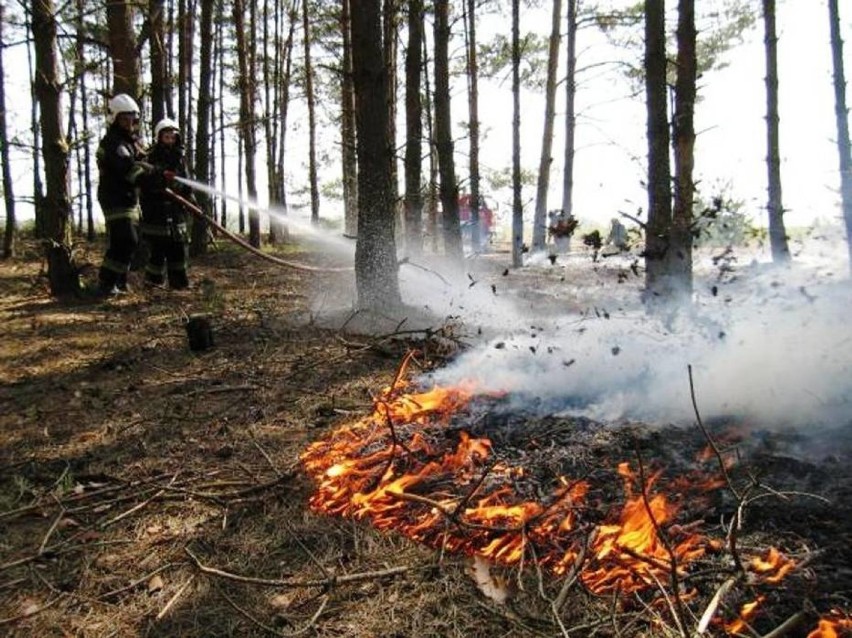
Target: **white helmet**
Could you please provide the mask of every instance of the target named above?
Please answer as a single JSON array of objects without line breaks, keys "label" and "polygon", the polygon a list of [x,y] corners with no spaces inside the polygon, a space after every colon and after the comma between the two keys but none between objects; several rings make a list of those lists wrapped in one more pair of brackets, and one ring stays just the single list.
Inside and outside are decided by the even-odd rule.
[{"label": "white helmet", "polygon": [[117,116],[121,113],[132,113],[137,117],[139,116],[140,110],[135,100],[128,95],[123,93],[115,96],[109,100],[108,108],[111,118],[111,122],[114,122]]},{"label": "white helmet", "polygon": [[163,118],[155,125],[154,130],[154,137],[157,141],[161,132],[165,130],[173,130],[179,133],[179,125],[173,120],[169,118]]}]

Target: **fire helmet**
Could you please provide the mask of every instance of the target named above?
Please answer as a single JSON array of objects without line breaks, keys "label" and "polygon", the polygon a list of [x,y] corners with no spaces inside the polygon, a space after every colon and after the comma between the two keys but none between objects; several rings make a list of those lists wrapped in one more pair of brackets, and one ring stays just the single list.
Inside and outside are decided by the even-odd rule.
[{"label": "fire helmet", "polygon": [[131,113],[138,117],[140,112],[139,108],[135,100],[127,94],[122,93],[115,96],[109,100],[108,107],[111,122],[114,122],[117,116],[122,113]]},{"label": "fire helmet", "polygon": [[154,130],[154,138],[158,140],[161,132],[168,130],[173,130],[179,133],[179,127],[177,123],[173,120],[169,118],[163,118],[155,125]]}]

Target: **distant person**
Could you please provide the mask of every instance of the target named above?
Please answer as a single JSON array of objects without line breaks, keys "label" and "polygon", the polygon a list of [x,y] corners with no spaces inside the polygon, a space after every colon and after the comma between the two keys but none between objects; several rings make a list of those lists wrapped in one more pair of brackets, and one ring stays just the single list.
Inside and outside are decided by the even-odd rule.
[{"label": "distant person", "polygon": [[147,162],[153,166],[153,172],[142,180],[141,204],[142,214],[142,235],[150,246],[149,259],[145,269],[145,284],[161,286],[167,281],[170,288],[176,290],[189,288],[189,282],[187,272],[188,254],[187,214],[182,205],[168,194],[167,188],[194,203],[191,190],[183,184],[176,182],[173,178],[187,176],[183,145],[177,123],[166,117],[156,124],[154,130],[155,141],[147,156]]},{"label": "distant person", "polygon": [[606,242],[608,246],[612,246],[616,248],[621,252],[628,250],[629,247],[627,231],[624,225],[616,218],[612,218],[611,221],[610,231]]},{"label": "distant person", "polygon": [[99,171],[99,181],[97,195],[106,223],[108,238],[108,246],[99,271],[99,293],[105,296],[112,296],[127,291],[127,276],[133,255],[138,245],[137,225],[139,218],[139,202],[136,188],[141,178],[146,172],[146,166],[142,161],[144,157],[138,138],[140,112],[136,101],[127,94],[119,94],[110,99],[108,106],[110,125],[97,150],[97,163]]}]

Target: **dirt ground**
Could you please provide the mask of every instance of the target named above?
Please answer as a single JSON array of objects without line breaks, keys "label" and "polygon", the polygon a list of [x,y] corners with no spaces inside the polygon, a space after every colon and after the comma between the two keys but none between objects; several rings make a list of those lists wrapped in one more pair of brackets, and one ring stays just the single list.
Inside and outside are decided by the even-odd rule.
[{"label": "dirt ground", "polygon": [[[352,297],[352,275],[283,269],[223,246],[191,265],[191,291],[143,290],[137,272],[130,277],[134,292],[115,300],[50,300],[35,245],[24,245],[24,256],[0,267],[0,634],[15,636],[399,636],[680,636],[666,609],[642,599],[619,601],[617,596],[597,597],[575,586],[566,606],[553,607],[564,582],[527,567],[505,571],[517,590],[509,604],[496,604],[470,576],[467,558],[422,546],[364,523],[312,513],[307,503],[313,487],[298,465],[299,453],[330,430],[370,413],[374,397],[391,381],[405,353],[415,348],[423,365],[439,365],[465,343],[445,318],[420,315],[402,328],[397,316],[367,318],[349,313],[318,315],[314,290],[339,299]],[[778,444],[762,448],[761,477],[785,476],[796,490],[827,492],[798,510],[768,496],[749,506],[751,524],[739,541],[749,549],[779,544],[803,565],[785,589],[766,594],[756,582],[742,583],[740,601],[752,593],[768,595],[775,605],[746,636],[764,635],[788,621],[796,621],[781,636],[805,636],[828,609],[849,610],[852,595],[850,473],[840,452],[834,465],[793,467]],[[697,581],[701,594],[689,611],[695,621],[731,573],[722,555],[709,559]],[[210,318],[215,345],[204,352],[189,350],[185,322],[196,314]],[[478,274],[485,285],[502,285],[506,280],[498,257]],[[289,250],[283,258],[320,266],[330,263],[324,254]],[[597,276],[631,278],[629,265]],[[649,427],[645,436],[651,446],[660,429]],[[726,635],[714,624],[705,635]],[[713,513],[730,513],[730,500]],[[82,256],[97,264],[99,251]],[[736,615],[734,599],[725,610]]]}]

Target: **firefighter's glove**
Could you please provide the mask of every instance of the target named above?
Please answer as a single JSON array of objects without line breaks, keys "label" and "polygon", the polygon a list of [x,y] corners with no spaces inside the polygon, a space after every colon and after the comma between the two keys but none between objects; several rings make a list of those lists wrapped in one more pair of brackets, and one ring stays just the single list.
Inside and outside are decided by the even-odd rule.
[{"label": "firefighter's glove", "polygon": [[163,181],[166,187],[169,187],[173,185],[175,180],[176,174],[174,171],[168,170],[164,170],[162,174],[163,176]]}]

